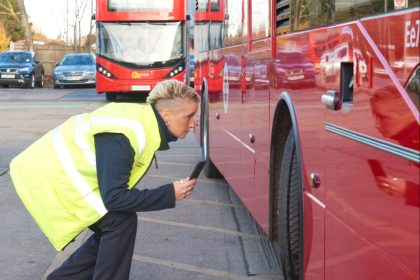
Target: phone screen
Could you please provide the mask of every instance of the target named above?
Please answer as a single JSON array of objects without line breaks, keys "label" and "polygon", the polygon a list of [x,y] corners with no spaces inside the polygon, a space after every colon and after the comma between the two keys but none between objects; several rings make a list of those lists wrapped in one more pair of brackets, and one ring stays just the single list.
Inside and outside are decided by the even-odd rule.
[{"label": "phone screen", "polygon": [[369,158],[368,163],[372,172],[375,176],[380,176],[385,177],[387,176],[381,164],[378,160],[374,160],[370,159]]},{"label": "phone screen", "polygon": [[189,177],[190,179],[194,179],[198,178],[198,177],[206,162],[205,161],[201,161],[197,163],[194,169]]}]

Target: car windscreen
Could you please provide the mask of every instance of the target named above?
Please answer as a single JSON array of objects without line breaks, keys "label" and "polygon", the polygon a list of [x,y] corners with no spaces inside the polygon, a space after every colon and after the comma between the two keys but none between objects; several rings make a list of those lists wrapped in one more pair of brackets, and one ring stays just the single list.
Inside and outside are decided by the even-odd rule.
[{"label": "car windscreen", "polygon": [[61,65],[65,66],[76,65],[91,65],[95,64],[95,63],[92,57],[87,55],[86,56],[78,55],[68,55],[66,56],[65,56],[60,64]]},{"label": "car windscreen", "polygon": [[281,62],[289,64],[298,63],[304,63],[308,61],[305,61],[305,58],[302,53],[292,52],[289,53],[281,53],[277,55],[277,58],[279,58]]},{"label": "car windscreen", "polygon": [[185,57],[185,53],[183,33],[183,24],[180,22],[138,22],[134,23],[98,23],[98,31],[99,55],[111,59],[120,63],[125,63],[138,66],[160,66],[170,61],[176,60]]},{"label": "car windscreen", "polygon": [[7,63],[30,63],[31,61],[31,55],[30,53],[12,52],[6,52],[8,53],[3,53],[0,57],[0,62]]}]

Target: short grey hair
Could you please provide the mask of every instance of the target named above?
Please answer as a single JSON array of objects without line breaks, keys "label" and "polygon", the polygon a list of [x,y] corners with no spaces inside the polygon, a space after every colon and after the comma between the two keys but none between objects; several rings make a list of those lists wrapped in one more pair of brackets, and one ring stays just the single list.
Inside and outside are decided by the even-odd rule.
[{"label": "short grey hair", "polygon": [[190,100],[199,103],[200,101],[200,97],[196,90],[190,87],[184,83],[177,80],[166,80],[158,83],[154,88],[149,94],[147,98],[146,102],[150,104],[155,104],[158,108],[160,103],[168,103],[164,101],[179,101]]}]

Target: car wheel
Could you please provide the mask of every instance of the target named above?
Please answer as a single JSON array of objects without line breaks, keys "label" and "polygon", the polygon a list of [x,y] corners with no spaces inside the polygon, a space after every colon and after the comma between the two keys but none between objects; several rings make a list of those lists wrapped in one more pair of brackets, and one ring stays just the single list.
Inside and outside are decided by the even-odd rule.
[{"label": "car wheel", "polygon": [[27,83],[26,87],[32,89],[35,87],[35,78],[34,74],[31,74],[31,78],[29,82]]},{"label": "car wheel", "polygon": [[277,203],[278,207],[277,212],[277,239],[279,243],[279,251],[277,252],[280,258],[284,279],[289,280],[296,280],[301,279],[301,273],[303,245],[302,230],[303,223],[302,218],[302,184],[298,168],[298,160],[296,152],[296,147],[293,129],[290,130],[284,149],[279,180],[279,189],[277,193]]},{"label": "car wheel", "polygon": [[38,87],[43,88],[44,86],[44,77],[45,79],[44,74],[41,74],[41,78],[39,82],[37,84]]},{"label": "car wheel", "polygon": [[109,101],[115,101],[117,97],[116,94],[112,93],[106,93],[106,100]]},{"label": "car wheel", "polygon": [[54,87],[53,85],[54,89],[59,89],[61,87],[58,85],[54,85]]},{"label": "car wheel", "polygon": [[9,88],[9,85],[3,85],[3,88]]}]

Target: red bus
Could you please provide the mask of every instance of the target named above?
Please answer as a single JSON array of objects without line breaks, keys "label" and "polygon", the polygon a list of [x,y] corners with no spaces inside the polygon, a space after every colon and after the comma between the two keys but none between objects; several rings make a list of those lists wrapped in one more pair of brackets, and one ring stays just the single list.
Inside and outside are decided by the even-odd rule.
[{"label": "red bus", "polygon": [[265,0],[200,0],[195,18],[195,87],[202,95],[201,113],[196,133],[207,161],[205,172],[208,177],[223,176],[274,244],[285,279],[419,279],[419,156],[419,93],[420,89],[419,50],[419,1],[404,0],[398,1],[368,0],[349,1]]},{"label": "red bus", "polygon": [[188,63],[187,29],[185,25],[187,21],[185,0],[162,0],[158,1],[138,0],[128,0],[124,1],[112,0],[97,0],[96,12],[97,32],[97,72],[96,89],[98,93],[106,93],[107,100],[115,100],[117,93],[132,92],[142,92],[147,93],[160,81],[167,79],[176,79],[184,82],[189,78],[186,70]]}]

